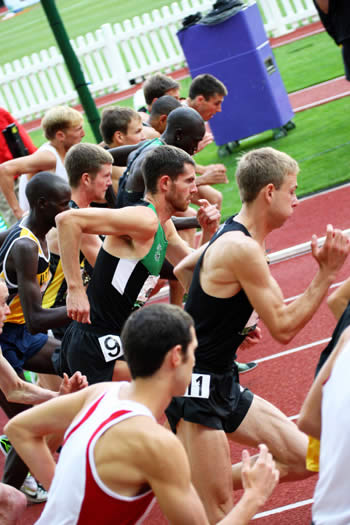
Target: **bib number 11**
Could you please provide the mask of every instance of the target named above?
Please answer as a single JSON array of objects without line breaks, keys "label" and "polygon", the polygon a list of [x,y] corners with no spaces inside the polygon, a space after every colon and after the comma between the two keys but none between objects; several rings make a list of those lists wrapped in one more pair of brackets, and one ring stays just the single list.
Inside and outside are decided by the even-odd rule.
[{"label": "bib number 11", "polygon": [[188,387],[184,395],[186,397],[190,397],[208,399],[210,391],[210,374],[199,374],[193,373],[192,375],[191,382]]}]

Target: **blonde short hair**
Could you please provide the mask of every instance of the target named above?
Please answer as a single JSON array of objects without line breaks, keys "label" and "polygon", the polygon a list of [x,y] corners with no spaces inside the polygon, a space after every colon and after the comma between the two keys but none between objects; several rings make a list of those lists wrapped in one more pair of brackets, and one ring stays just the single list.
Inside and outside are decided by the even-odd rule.
[{"label": "blonde short hair", "polygon": [[252,150],[242,156],[238,163],[236,173],[236,179],[238,186],[242,203],[248,203],[254,201],[262,189],[266,186],[271,183],[279,190],[287,175],[297,175],[299,171],[299,166],[297,162],[287,154],[270,147],[263,148]]},{"label": "blonde short hair", "polygon": [[71,127],[78,126],[82,124],[83,118],[80,112],[68,106],[57,106],[48,110],[41,121],[41,125],[45,135],[46,139],[51,140],[55,138],[57,131],[63,130],[63,131]]}]

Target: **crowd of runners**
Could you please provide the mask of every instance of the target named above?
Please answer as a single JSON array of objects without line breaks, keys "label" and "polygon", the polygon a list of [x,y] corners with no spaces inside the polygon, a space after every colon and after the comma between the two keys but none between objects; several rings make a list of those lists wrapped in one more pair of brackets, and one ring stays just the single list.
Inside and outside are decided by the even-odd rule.
[{"label": "crowd of runners", "polygon": [[[116,106],[103,110],[100,128],[104,142],[99,145],[85,143],[82,114],[67,106],[54,107],[45,114],[41,126],[47,142],[35,152],[0,163],[1,212],[10,227],[0,234],[0,405],[9,419],[0,442],[6,458],[0,493],[0,518],[3,525],[15,524],[28,502],[46,502],[38,525],[136,523],[147,513],[155,497],[170,524],[246,524],[265,502],[278,482],[302,480],[318,471],[319,452],[322,460],[313,513],[314,524],[350,524],[350,506],[345,503],[348,486],[331,498],[341,478],[347,453],[346,421],[337,432],[320,441],[321,423],[333,429],[348,398],[336,399],[338,384],[348,389],[345,372],[350,353],[349,311],[350,287],[348,281],[327,299],[338,323],[331,342],[321,355],[317,378],[305,402],[298,427],[270,403],[240,385],[239,375],[257,365],[237,361],[237,349],[260,343],[262,322],[276,340],[286,345],[313,317],[350,252],[350,242],[344,233],[329,224],[322,247],[313,236],[310,246],[318,269],[304,293],[287,305],[279,286],[270,273],[264,239],[296,212],[298,163],[288,155],[269,147],[249,151],[240,158],[235,174],[242,205],[240,211],[220,225],[222,194],[212,185],[228,183],[224,164],[198,165],[191,157],[213,140],[208,122],[220,110],[228,89],[209,73],[193,78],[187,98],[180,100],[178,82],[163,74],[155,74],[144,83],[145,106],[140,111]],[[229,441],[258,449],[252,458],[244,449],[241,462],[232,466]],[[143,305],[169,280],[169,304]],[[233,489],[244,487],[240,501],[234,506]],[[332,371],[331,381],[321,387]]]}]

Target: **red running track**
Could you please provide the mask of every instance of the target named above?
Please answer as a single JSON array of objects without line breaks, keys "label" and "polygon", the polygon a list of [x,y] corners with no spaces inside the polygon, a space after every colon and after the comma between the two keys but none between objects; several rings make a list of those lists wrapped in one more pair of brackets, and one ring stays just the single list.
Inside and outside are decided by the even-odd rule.
[{"label": "red running track", "polygon": [[[289,417],[297,416],[304,398],[312,382],[314,371],[320,352],[325,346],[325,341],[330,335],[336,323],[324,302],[321,307],[309,324],[287,345],[280,344],[273,340],[263,326],[263,343],[238,355],[241,360],[261,360],[258,367],[248,374],[241,376],[241,382],[255,393],[272,402]],[[350,186],[343,187],[302,200],[293,215],[281,229],[270,235],[267,245],[272,252],[310,240],[312,233],[323,236],[328,222],[342,229],[348,228],[350,222],[347,217],[347,205],[350,195]],[[258,525],[310,525],[311,507],[309,501],[312,497],[316,480],[315,476],[301,482],[280,484],[268,502],[255,519]],[[304,255],[271,266],[272,273],[279,283],[287,300],[302,292],[315,274],[317,266],[311,255]],[[44,504],[28,507],[18,525],[32,525],[41,513]],[[167,523],[156,504],[148,519],[144,523],[148,525],[162,525]],[[243,447],[236,444],[231,444],[232,461],[238,461]],[[337,283],[346,278],[350,273],[350,259],[339,273]],[[6,420],[4,414],[0,412],[0,423],[2,427]],[[2,468],[4,458],[0,458]],[[69,472],[66,480],[69,482]]]}]

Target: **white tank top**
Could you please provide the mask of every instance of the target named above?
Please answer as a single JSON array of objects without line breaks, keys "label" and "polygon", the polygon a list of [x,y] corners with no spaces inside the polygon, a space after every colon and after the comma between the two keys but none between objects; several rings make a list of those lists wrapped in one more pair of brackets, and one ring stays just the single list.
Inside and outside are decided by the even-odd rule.
[{"label": "white tank top", "polygon": [[[56,161],[55,174],[62,178],[68,183],[68,176],[64,165],[55,147],[48,143],[44,143],[37,151],[49,151],[53,153],[56,157]],[[19,183],[19,202],[20,206],[23,211],[29,211],[29,204],[25,192],[26,186],[28,182],[27,174],[23,174],[20,178]]]},{"label": "white tank top", "polygon": [[350,342],[348,342],[336,361],[329,379],[323,387],[322,406],[322,425],[320,455],[320,467],[319,478],[315,489],[313,511],[313,522],[317,525],[350,525],[350,478],[349,474],[350,456],[350,416],[349,412],[350,400],[350,383],[349,379],[350,361]]},{"label": "white tank top", "polygon": [[98,474],[94,456],[94,448],[99,437],[112,426],[129,418],[137,416],[147,416],[155,419],[149,409],[143,405],[132,401],[118,399],[119,389],[124,383],[115,383],[113,387],[109,387],[103,395],[96,399],[87,407],[83,410],[66,431],[64,442],[44,510],[36,525],[86,525],[90,524],[117,525],[126,525],[139,524],[149,510],[154,498],[153,492],[149,490],[134,497],[129,497],[118,494],[104,484]]}]

